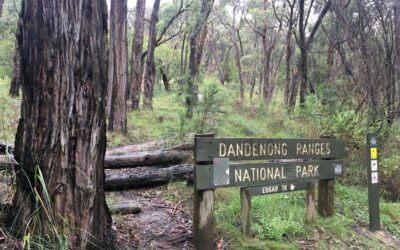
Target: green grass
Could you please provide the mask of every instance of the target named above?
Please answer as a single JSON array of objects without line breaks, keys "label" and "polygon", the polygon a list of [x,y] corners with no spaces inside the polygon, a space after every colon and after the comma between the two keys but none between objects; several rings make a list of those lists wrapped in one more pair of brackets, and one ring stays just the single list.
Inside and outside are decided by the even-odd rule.
[{"label": "green grass", "polygon": [[[361,249],[383,249],[387,248],[378,239],[358,233],[357,228],[368,229],[368,203],[367,190],[357,187],[350,187],[336,184],[335,205],[335,215],[327,218],[318,217],[316,223],[309,225],[305,223],[305,191],[252,197],[252,229],[253,235],[251,239],[246,239],[241,232],[240,205],[239,188],[231,188],[217,189],[215,193],[215,213],[216,233],[218,238],[222,238],[228,245],[230,249],[298,249],[296,242],[308,241],[312,243],[312,247],[316,249],[347,249],[352,246]],[[388,203],[381,200],[381,214],[382,224],[384,228],[398,238],[400,237],[400,203]],[[168,185],[168,199],[175,201],[184,200],[187,205],[191,206],[190,199],[194,187],[187,187],[184,182],[175,182]]]}]

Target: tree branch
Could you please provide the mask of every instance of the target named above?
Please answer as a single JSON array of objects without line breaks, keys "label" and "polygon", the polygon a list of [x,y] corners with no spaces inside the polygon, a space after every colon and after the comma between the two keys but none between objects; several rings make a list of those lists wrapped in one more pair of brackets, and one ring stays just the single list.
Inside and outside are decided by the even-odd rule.
[{"label": "tree branch", "polygon": [[309,45],[312,41],[320,25],[321,24],[324,17],[327,13],[331,5],[331,0],[329,0],[325,5],[318,17],[318,18],[315,24],[307,41],[305,46],[307,49]]},{"label": "tree branch", "polygon": [[[181,33],[182,29],[182,23],[180,27],[181,27],[178,32],[163,40],[162,39],[166,32],[176,19],[190,7],[190,4],[189,4],[184,7],[183,6],[183,0],[181,0],[179,9],[178,10],[172,18],[171,16],[171,18],[163,28],[161,32],[156,41],[156,43],[155,48],[168,41],[172,39]],[[144,60],[148,52],[147,50],[142,53],[141,59]]]},{"label": "tree branch", "polygon": [[309,7],[306,18],[304,24],[304,30],[306,30],[308,24],[308,20],[314,3],[314,0],[312,0]]}]

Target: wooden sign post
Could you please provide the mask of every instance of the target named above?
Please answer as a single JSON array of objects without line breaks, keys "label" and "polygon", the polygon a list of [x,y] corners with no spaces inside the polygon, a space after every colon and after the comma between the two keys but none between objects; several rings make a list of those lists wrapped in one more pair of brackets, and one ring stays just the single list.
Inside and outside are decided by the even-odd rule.
[{"label": "wooden sign post", "polygon": [[367,157],[368,187],[369,214],[369,227],[371,231],[375,231],[380,230],[380,220],[379,197],[379,188],[378,165],[378,149],[377,134],[368,134],[367,137]]},{"label": "wooden sign post", "polygon": [[[334,214],[334,208],[335,186],[335,179],[331,178],[333,179],[322,179],[318,181],[318,214],[323,217],[333,216]],[[333,137],[320,137],[322,138],[326,138],[328,139]],[[330,160],[330,158],[326,158],[326,160]]]},{"label": "wooden sign post", "polygon": [[[204,137],[196,136],[195,141],[195,191],[194,214],[194,244],[197,249],[213,249],[212,237],[214,189],[224,187],[241,187],[242,223],[242,229],[245,236],[251,237],[251,219],[250,215],[252,194],[288,192],[302,189],[306,189],[306,222],[312,222],[316,219],[315,204],[315,196],[316,180],[327,179],[333,179],[341,176],[343,172],[343,164],[341,160],[336,160],[344,157],[344,145],[342,141],[330,138],[310,139],[274,139],[252,138],[240,138],[236,139]],[[271,160],[278,159],[280,161],[268,162],[262,162],[258,160]],[[247,161],[236,163],[233,161],[243,161]],[[256,163],[250,162],[258,159]],[[284,161],[288,159],[292,161]]]},{"label": "wooden sign post", "polygon": [[[194,189],[194,199],[193,222],[194,233],[193,238],[193,242],[196,248],[196,249],[203,250],[214,249],[213,233],[214,221],[214,189],[202,190]],[[197,160],[196,153],[195,156],[195,173],[202,170],[204,168],[209,168],[209,166],[203,164],[210,164],[211,162],[204,161],[202,162]],[[196,135],[194,139],[199,138],[214,137],[214,134],[208,134],[204,135]],[[195,153],[197,150],[197,146],[195,142]],[[195,186],[197,185],[198,179],[197,181],[195,177]]]}]

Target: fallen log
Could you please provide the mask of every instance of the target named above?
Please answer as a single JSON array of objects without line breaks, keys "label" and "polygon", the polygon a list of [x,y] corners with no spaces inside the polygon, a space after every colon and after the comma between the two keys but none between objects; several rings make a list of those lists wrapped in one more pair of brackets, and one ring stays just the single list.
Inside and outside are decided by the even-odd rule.
[{"label": "fallen log", "polygon": [[165,167],[181,163],[186,161],[191,158],[191,153],[179,151],[156,151],[152,152],[146,152],[131,154],[106,156],[104,166],[105,169],[109,169],[132,168],[142,166],[156,166]]},{"label": "fallen log", "polygon": [[151,141],[147,142],[138,144],[130,145],[123,146],[109,149],[107,149],[106,154],[106,156],[115,155],[120,155],[132,153],[137,152],[149,151],[154,150],[161,148],[164,144],[164,142],[160,141]]},{"label": "fallen log", "polygon": [[149,187],[157,186],[166,184],[174,180],[186,180],[192,178],[193,172],[193,165],[184,164],[170,167],[157,169],[149,167],[144,167],[132,169],[109,170],[105,170],[105,190],[109,191],[131,189]]},{"label": "fallen log", "polygon": [[0,170],[2,170],[11,169],[15,163],[14,162],[13,156],[11,155],[0,155]]},{"label": "fallen log", "polygon": [[[132,168],[142,166],[154,166],[158,168],[166,167],[182,163],[190,159],[192,154],[188,152],[176,151],[156,151],[152,152],[145,152],[132,154],[122,155],[114,155],[105,157],[104,168],[107,169]],[[5,156],[0,154],[0,170],[13,166],[13,159],[11,155]]]},{"label": "fallen log", "polygon": [[137,214],[141,212],[141,207],[138,205],[140,204],[129,202],[131,203],[125,203],[113,204],[109,205],[110,212],[113,214],[119,214],[123,215],[128,214]]}]

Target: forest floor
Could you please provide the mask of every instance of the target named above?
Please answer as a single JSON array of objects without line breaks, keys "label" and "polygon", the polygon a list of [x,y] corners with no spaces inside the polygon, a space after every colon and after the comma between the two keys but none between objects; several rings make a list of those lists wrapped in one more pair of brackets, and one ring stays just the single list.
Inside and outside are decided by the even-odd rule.
[{"label": "forest floor", "polygon": [[130,202],[134,201],[141,209],[140,214],[117,215],[113,215],[114,225],[114,229],[117,230],[117,239],[122,249],[194,249],[191,240],[193,235],[192,224],[192,216],[191,208],[185,205],[183,201],[174,203],[165,198],[168,194],[168,188],[164,186],[156,188],[126,191],[109,194],[115,199],[125,202]]}]

